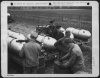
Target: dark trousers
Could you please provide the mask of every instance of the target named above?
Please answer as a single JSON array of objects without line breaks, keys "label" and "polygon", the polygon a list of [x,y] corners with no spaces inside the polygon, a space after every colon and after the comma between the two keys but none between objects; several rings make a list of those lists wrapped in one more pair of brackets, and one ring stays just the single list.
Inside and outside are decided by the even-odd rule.
[{"label": "dark trousers", "polygon": [[38,67],[23,67],[23,73],[26,74],[37,74]]},{"label": "dark trousers", "polygon": [[57,74],[72,74],[72,70],[71,72],[70,67],[68,68],[61,68],[57,63],[57,61],[55,61],[54,64],[54,73]]}]

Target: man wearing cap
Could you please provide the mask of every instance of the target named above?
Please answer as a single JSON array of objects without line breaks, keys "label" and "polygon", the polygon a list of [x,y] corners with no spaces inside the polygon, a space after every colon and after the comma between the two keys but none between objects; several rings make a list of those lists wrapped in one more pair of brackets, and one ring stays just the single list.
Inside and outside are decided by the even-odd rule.
[{"label": "man wearing cap", "polygon": [[31,31],[30,37],[29,35],[30,39],[29,42],[23,45],[22,49],[19,55],[23,58],[23,62],[22,60],[23,66],[23,72],[26,74],[37,73],[37,69],[39,64],[39,54],[41,51],[41,47],[39,43],[35,40],[37,38],[38,34],[37,33],[33,31],[32,33]]},{"label": "man wearing cap", "polygon": [[46,34],[50,36],[51,37],[53,37],[53,32],[55,28],[54,21],[55,23],[55,20],[51,20],[50,22],[49,20],[49,24],[46,31]]},{"label": "man wearing cap", "polygon": [[59,60],[55,61],[55,63],[59,68],[63,70],[63,69],[67,72],[65,73],[71,74],[75,73],[80,74],[84,72],[84,60],[82,52],[80,48],[77,44],[74,44],[72,39],[64,37],[65,38],[63,38],[59,40],[55,43],[55,47],[60,51],[60,55]]}]

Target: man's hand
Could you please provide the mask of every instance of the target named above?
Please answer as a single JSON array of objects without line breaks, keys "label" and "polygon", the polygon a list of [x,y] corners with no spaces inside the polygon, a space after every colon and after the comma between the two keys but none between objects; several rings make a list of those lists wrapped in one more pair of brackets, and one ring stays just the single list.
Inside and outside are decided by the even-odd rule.
[{"label": "man's hand", "polygon": [[62,63],[58,60],[56,60],[55,63],[56,65],[60,66]]}]

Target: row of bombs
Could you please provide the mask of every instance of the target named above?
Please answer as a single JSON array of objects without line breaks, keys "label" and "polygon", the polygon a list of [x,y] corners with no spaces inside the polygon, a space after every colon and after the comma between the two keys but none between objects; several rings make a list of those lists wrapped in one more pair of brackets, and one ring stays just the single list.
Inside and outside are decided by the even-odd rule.
[{"label": "row of bombs", "polygon": [[[26,42],[18,42],[18,40],[26,40],[27,39],[23,34],[14,32],[10,30],[8,30],[8,48],[10,48],[17,51],[18,52],[20,52],[23,46]],[[56,48],[54,46],[54,44],[57,40],[51,37],[47,36],[38,35],[38,37],[36,39],[37,41],[43,44],[43,47],[52,49]],[[29,33],[29,35],[30,35],[30,34]]]},{"label": "row of bombs", "polygon": [[[26,42],[17,42],[17,40],[26,40],[26,38],[23,34],[14,32],[15,31],[8,30],[8,47],[17,51],[20,52],[23,46]],[[57,40],[51,37],[47,36],[38,35],[38,37],[36,39],[38,42],[43,43],[43,47],[50,49],[55,49],[54,45]],[[70,38],[74,38],[74,36],[77,36],[81,38],[88,39],[91,37],[91,33],[89,31],[81,29],[82,30],[78,29],[77,29],[70,27],[71,28],[67,28],[66,31],[70,31],[72,34],[71,33]],[[62,28],[61,29],[64,33],[64,29]]]}]

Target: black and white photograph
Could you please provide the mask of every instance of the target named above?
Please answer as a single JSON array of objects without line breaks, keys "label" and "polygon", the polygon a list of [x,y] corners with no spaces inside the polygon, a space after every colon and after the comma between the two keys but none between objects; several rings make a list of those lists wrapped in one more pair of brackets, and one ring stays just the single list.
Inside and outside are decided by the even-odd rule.
[{"label": "black and white photograph", "polygon": [[8,33],[8,73],[11,74],[92,74],[92,8],[91,6],[87,7],[84,6],[82,7],[77,6],[73,7],[72,6],[66,7],[61,7],[57,6],[53,7],[24,7],[16,7],[10,6],[12,7],[8,7]]},{"label": "black and white photograph", "polygon": [[73,2],[61,1],[63,2],[57,1],[50,1],[52,2],[44,1],[35,1],[31,2],[25,1],[20,2],[16,1],[5,1],[1,3],[1,73],[2,77],[97,77],[99,74],[99,16],[99,6],[98,2],[94,1],[89,2],[89,1],[85,2],[79,1]]}]

